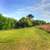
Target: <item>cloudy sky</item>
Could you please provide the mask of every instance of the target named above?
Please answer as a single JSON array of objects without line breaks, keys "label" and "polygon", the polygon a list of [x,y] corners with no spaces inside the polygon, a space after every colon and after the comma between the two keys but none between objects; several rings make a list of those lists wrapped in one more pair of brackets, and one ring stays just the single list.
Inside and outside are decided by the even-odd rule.
[{"label": "cloudy sky", "polygon": [[29,14],[32,14],[36,17],[33,19],[39,19],[47,21],[50,21],[50,0],[0,0],[0,13],[1,13],[5,16],[6,16],[19,19],[23,16],[25,16]]}]

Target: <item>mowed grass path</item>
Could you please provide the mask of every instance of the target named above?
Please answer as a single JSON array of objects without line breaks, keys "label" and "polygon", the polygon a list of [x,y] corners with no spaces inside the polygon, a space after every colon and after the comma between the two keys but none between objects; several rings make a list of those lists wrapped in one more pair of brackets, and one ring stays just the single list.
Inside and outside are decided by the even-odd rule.
[{"label": "mowed grass path", "polygon": [[4,30],[0,31],[0,50],[50,50],[50,34],[46,32],[35,27],[30,27],[32,28],[26,28],[20,29],[8,30]]}]

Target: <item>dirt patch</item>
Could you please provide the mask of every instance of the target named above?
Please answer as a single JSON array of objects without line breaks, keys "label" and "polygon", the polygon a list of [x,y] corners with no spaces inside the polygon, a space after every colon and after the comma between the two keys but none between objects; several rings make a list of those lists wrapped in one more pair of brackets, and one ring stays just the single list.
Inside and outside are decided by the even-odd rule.
[{"label": "dirt patch", "polygon": [[48,24],[43,24],[45,25],[41,25],[38,27],[46,31],[50,32],[50,25]]}]

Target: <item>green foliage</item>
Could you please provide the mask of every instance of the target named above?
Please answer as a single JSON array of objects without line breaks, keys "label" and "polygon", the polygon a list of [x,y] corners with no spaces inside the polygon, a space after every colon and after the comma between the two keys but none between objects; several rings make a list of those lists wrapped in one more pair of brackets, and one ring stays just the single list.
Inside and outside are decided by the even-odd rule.
[{"label": "green foliage", "polygon": [[18,22],[16,25],[18,26],[16,27],[28,27],[32,26],[32,20],[31,20],[28,18],[22,17]]},{"label": "green foliage", "polygon": [[33,25],[32,22],[32,20],[27,18],[26,23],[27,21],[27,26],[30,27]]},{"label": "green foliage", "polygon": [[4,17],[1,13],[0,15],[0,30],[3,29],[9,29],[20,28],[29,27],[37,25],[46,24],[46,22],[42,20],[32,20],[32,18],[35,17],[31,14],[30,14],[25,17],[23,17],[18,21],[12,18],[8,18]]},{"label": "green foliage", "polygon": [[16,20],[14,19],[4,17],[1,13],[0,15],[0,29],[10,29],[15,28]]},{"label": "green foliage", "polygon": [[39,25],[46,24],[46,22],[42,20],[33,20],[33,25]]}]

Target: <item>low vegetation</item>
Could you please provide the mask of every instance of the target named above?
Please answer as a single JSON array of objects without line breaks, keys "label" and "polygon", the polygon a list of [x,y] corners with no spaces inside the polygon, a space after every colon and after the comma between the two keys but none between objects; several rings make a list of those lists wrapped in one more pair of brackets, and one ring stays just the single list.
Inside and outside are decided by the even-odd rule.
[{"label": "low vegetation", "polygon": [[9,29],[22,28],[26,27],[30,27],[38,25],[46,24],[46,22],[42,20],[37,20],[31,19],[35,17],[31,14],[30,14],[25,17],[23,17],[18,21],[15,19],[11,18],[7,18],[1,14],[0,15],[0,30],[4,30],[7,29],[5,30]]},{"label": "low vegetation", "polygon": [[30,27],[32,28],[26,28],[20,29],[16,29],[12,30],[14,29],[10,30],[4,30],[0,31],[0,50],[50,50],[50,33],[49,35],[46,31],[40,30],[41,29],[34,27]]}]

